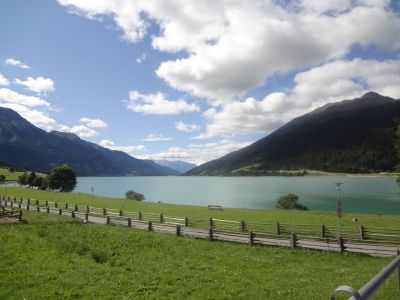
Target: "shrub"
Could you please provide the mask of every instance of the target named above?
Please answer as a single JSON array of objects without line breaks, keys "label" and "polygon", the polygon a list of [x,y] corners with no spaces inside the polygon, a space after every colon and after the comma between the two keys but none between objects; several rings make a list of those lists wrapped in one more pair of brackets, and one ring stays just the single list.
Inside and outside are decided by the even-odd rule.
[{"label": "shrub", "polygon": [[144,195],[136,192],[132,190],[130,190],[125,193],[125,195],[126,199],[137,200],[137,201],[141,201],[145,199]]},{"label": "shrub", "polygon": [[5,182],[6,180],[6,179],[5,175],[0,175],[0,182]]},{"label": "shrub", "polygon": [[303,210],[307,210],[309,209],[305,206],[297,202],[299,198],[297,195],[293,194],[290,193],[290,194],[281,197],[277,200],[277,204],[276,207],[280,209],[292,209]]}]

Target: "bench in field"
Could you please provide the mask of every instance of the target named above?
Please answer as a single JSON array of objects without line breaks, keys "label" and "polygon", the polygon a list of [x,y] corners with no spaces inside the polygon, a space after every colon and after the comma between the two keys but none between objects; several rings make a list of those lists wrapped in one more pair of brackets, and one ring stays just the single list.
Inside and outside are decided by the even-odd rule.
[{"label": "bench in field", "polygon": [[208,205],[208,209],[211,210],[222,210],[223,209],[222,206],[218,205]]}]

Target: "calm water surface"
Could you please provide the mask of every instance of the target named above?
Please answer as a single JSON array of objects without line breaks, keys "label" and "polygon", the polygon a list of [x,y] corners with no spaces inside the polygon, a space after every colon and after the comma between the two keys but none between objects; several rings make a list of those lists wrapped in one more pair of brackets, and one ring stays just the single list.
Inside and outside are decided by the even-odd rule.
[{"label": "calm water surface", "polygon": [[400,189],[396,183],[395,177],[327,176],[283,177],[202,177],[157,176],[153,177],[79,177],[76,192],[90,193],[93,185],[95,195],[115,197],[124,197],[125,192],[132,189],[145,195],[146,201],[181,204],[204,205],[213,204],[225,207],[271,209],[275,209],[276,199],[285,194],[294,193],[300,197],[300,202],[313,210],[335,211],[336,189],[335,182],[342,182],[341,198],[345,211],[365,213],[400,214]]}]

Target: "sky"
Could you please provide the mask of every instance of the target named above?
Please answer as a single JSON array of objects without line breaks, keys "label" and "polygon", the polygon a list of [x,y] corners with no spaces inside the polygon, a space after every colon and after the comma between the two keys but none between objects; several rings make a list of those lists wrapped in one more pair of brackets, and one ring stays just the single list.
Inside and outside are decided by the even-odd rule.
[{"label": "sky", "polygon": [[108,148],[123,151],[137,158],[179,160],[200,164],[246,146],[270,133],[292,119],[327,103],[356,98],[371,90],[396,99],[400,99],[400,0],[339,0],[331,1],[309,0],[107,0],[1,0],[0,5],[0,106],[13,109],[35,125],[47,131],[55,130],[74,133],[84,139]]}]

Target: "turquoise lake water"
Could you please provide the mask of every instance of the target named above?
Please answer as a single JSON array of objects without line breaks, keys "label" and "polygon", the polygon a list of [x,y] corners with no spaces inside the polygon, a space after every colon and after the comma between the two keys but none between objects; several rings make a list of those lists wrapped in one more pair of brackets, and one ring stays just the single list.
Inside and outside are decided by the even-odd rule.
[{"label": "turquoise lake water", "polygon": [[285,194],[294,193],[300,197],[299,201],[313,210],[335,211],[336,207],[336,182],[343,183],[340,194],[345,212],[353,212],[379,214],[400,214],[400,188],[397,184],[395,177],[375,176],[317,176],[295,177],[207,177],[153,176],[151,177],[80,177],[75,192],[90,193],[93,185],[95,195],[115,197],[124,197],[125,192],[132,189],[145,195],[146,201],[181,204],[200,205],[216,204],[225,207],[246,208],[275,209],[276,199]]}]

